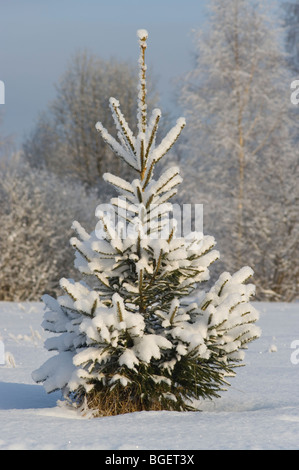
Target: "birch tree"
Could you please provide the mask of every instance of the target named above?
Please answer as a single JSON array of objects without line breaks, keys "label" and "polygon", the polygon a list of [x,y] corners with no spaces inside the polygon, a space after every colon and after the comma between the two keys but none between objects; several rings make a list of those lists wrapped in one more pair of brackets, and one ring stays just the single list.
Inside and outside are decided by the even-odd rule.
[{"label": "birch tree", "polygon": [[284,2],[282,5],[284,12],[285,41],[285,47],[288,54],[288,64],[292,72],[297,76],[299,72],[299,0],[293,0],[292,2],[288,1]]},{"label": "birch tree", "polygon": [[[255,267],[255,276],[260,296],[268,296],[273,299],[293,298],[298,280],[298,271],[293,258],[297,252],[298,221],[293,213],[294,207],[298,208],[298,151],[294,144],[293,137],[296,127],[290,112],[290,77],[285,66],[285,57],[279,46],[279,37],[266,12],[262,10],[263,3],[252,4],[244,0],[229,0],[225,2],[213,0],[211,4],[210,24],[206,32],[196,32],[194,36],[195,52],[195,66],[184,78],[180,100],[189,124],[188,144],[189,148],[189,164],[184,166],[186,175],[196,167],[197,171],[193,181],[197,198],[201,197],[204,204],[205,225],[222,240],[222,246],[233,269],[247,262]],[[284,275],[280,272],[280,281],[274,280],[274,259],[283,259],[279,269],[284,271]],[[290,241],[290,251],[286,254],[281,244]],[[287,230],[287,224],[280,224],[281,217],[292,224]],[[198,142],[196,153],[194,149],[194,142]]]}]

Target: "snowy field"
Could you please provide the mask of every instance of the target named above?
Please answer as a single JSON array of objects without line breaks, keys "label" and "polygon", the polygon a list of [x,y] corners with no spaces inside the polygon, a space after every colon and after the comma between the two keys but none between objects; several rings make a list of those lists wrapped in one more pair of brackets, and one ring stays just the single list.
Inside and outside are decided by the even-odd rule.
[{"label": "snowy field", "polygon": [[299,449],[299,303],[289,304],[273,303],[255,303],[260,312],[259,326],[263,329],[261,338],[249,345],[245,360],[246,366],[237,370],[237,376],[231,380],[231,386],[220,399],[202,404],[202,412],[189,413],[169,412],[140,412],[113,417],[91,419],[83,418],[74,411],[60,405],[60,393],[46,395],[42,385],[35,384],[31,378],[31,372],[42,364],[50,354],[43,347],[45,333],[41,327],[44,306],[39,303],[16,303],[0,302],[0,337],[5,348],[7,363],[0,366],[0,449],[78,450],[83,449],[128,450],[177,450],[224,449]]}]

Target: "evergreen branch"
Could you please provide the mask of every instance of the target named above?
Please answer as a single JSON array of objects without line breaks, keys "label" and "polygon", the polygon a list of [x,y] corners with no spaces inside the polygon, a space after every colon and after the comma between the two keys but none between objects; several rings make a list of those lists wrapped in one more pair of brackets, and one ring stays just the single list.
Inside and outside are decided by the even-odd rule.
[{"label": "evergreen branch", "polygon": [[147,132],[150,132],[150,136],[148,140],[148,143],[146,148],[145,157],[145,162],[147,162],[150,150],[155,139],[155,138],[157,131],[159,122],[161,115],[161,113],[159,109],[155,110],[154,109],[152,119],[154,122],[153,126],[152,124],[152,129],[150,129],[151,125],[149,125],[149,128]]},{"label": "evergreen branch", "polygon": [[117,128],[118,128],[128,145],[133,154],[136,158],[136,152],[134,144],[135,143],[135,139],[131,130],[130,129],[128,124],[124,117],[119,108],[119,103],[116,99],[112,98],[111,97],[109,101],[110,103],[110,108],[112,111],[113,118]]},{"label": "evergreen branch", "polygon": [[125,180],[117,176],[110,173],[104,173],[103,176],[104,181],[105,181],[110,184],[116,188],[126,192],[130,194],[135,195],[133,190],[132,185]]},{"label": "evergreen branch", "polygon": [[147,47],[146,41],[148,36],[147,30],[138,30],[137,34],[139,38],[140,51],[139,64],[139,84],[138,89],[139,87],[138,100],[138,126],[139,132],[144,134],[146,130],[146,86],[146,74],[145,55],[145,51]]},{"label": "evergreen branch", "polygon": [[142,202],[142,194],[139,186],[137,186],[136,190],[138,199],[141,204]]},{"label": "evergreen branch", "polygon": [[139,289],[139,312],[142,314],[144,314],[146,310],[145,307],[144,303],[143,290],[143,270],[141,269],[139,273],[139,279],[138,283]]},{"label": "evergreen branch", "polygon": [[113,290],[109,284],[106,280],[107,279],[103,278],[102,273],[101,271],[95,269],[94,272],[95,277],[99,280],[100,283],[106,287],[109,291],[113,291]]},{"label": "evergreen branch", "polygon": [[66,284],[70,284],[67,279],[63,278],[60,281],[60,287],[66,292],[69,297],[71,297],[73,301],[77,301],[78,300],[75,296],[68,288]]},{"label": "evergreen branch", "polygon": [[[145,205],[146,209],[148,209],[153,200],[155,196],[154,192],[148,199]],[[150,220],[149,218],[148,220]]]},{"label": "evergreen branch", "polygon": [[169,236],[167,240],[168,243],[170,243],[173,238],[175,230],[175,227],[173,227]]},{"label": "evergreen branch", "polygon": [[[177,192],[177,190],[173,190],[175,191],[168,191],[161,196],[155,196],[157,197],[159,201],[159,205],[163,204],[165,203],[174,196]],[[156,202],[155,201],[155,205],[158,205]]]},{"label": "evergreen branch", "polygon": [[95,252],[101,255],[104,255],[105,258],[107,256],[109,258],[114,258],[116,254],[115,252],[110,252],[110,253],[99,250],[100,249],[93,248],[94,252]]},{"label": "evergreen branch", "polygon": [[118,317],[120,322],[123,322],[124,318],[123,320],[122,310],[121,312],[120,302],[117,302],[117,309]]},{"label": "evergreen branch", "polygon": [[91,259],[89,258],[88,257],[81,249],[79,249],[77,244],[73,242],[72,245],[76,250],[88,263],[91,262]]},{"label": "evergreen branch", "polygon": [[222,284],[218,293],[219,298],[220,297],[222,292],[225,285],[228,281],[228,279],[226,279],[223,284]]},{"label": "evergreen branch", "polygon": [[145,178],[142,189],[144,192],[144,190],[149,183],[152,177],[153,172],[156,161],[154,159],[151,164],[148,168],[146,172],[145,173],[144,178]]},{"label": "evergreen branch", "polygon": [[178,118],[176,125],[170,130],[166,136],[155,150],[154,153],[155,157],[154,158],[156,163],[168,152],[177,140],[186,124],[185,120],[184,118],[180,118],[179,120]]},{"label": "evergreen branch", "polygon": [[144,146],[144,137],[143,135],[141,139],[140,137],[140,152],[139,150],[140,156],[140,177],[141,181],[143,181],[145,173],[146,168],[145,163]]},{"label": "evergreen branch", "polygon": [[154,282],[156,278],[161,265],[162,258],[163,252],[161,248],[159,256],[157,263],[157,264],[150,280],[150,281],[145,290],[147,292],[151,286]]},{"label": "evergreen branch", "polygon": [[158,195],[162,192],[163,193],[168,192],[183,181],[179,173],[179,168],[177,167],[172,167],[165,171],[160,177],[151,187],[151,191],[153,195]]},{"label": "evergreen branch", "polygon": [[101,134],[103,139],[109,146],[113,152],[121,158],[133,169],[139,171],[139,169],[136,162],[128,153],[109,133],[103,126],[100,122],[97,122],[96,126],[97,132],[98,130]]},{"label": "evergreen branch", "polygon": [[171,325],[172,323],[173,325],[174,318],[178,310],[178,306],[176,306],[175,309],[174,309],[169,321]]}]

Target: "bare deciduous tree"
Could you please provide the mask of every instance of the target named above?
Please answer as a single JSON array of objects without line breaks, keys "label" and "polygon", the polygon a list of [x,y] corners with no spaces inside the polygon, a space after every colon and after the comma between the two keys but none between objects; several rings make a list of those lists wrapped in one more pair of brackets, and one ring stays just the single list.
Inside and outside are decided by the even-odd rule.
[{"label": "bare deciduous tree", "polygon": [[[121,107],[131,126],[135,129],[137,108],[133,98],[137,87],[136,71],[134,66],[130,63],[113,60],[106,61],[87,53],[78,53],[71,61],[66,71],[57,85],[57,94],[49,109],[43,113],[30,137],[28,137],[24,145],[24,155],[31,165],[38,167],[42,165],[56,173],[74,175],[90,187],[96,185],[105,171],[112,168],[117,175],[127,170],[115,159],[111,150],[105,146],[98,136],[94,126],[99,119],[106,122],[108,131],[113,131],[114,127],[113,119],[107,110],[108,99],[112,96],[121,96]],[[153,84],[149,92],[149,102],[153,107],[158,99]]]}]

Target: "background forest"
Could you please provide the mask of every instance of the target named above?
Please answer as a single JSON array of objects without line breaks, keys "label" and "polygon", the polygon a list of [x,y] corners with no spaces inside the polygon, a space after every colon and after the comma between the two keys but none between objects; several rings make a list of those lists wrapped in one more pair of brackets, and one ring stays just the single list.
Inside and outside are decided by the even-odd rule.
[{"label": "background forest", "polygon": [[[205,28],[193,32],[193,68],[184,76],[178,76],[173,90],[175,114],[179,108],[188,122],[180,141],[174,147],[166,165],[179,164],[184,180],[177,203],[203,204],[204,218],[204,232],[215,236],[222,257],[216,277],[224,269],[235,271],[245,264],[253,267],[258,300],[292,301],[298,298],[299,270],[298,264],[299,242],[299,191],[298,108],[290,101],[292,80],[299,78],[299,1],[284,2],[277,16],[265,8],[263,0],[251,3],[245,0],[209,1],[209,17]],[[133,130],[136,126],[136,97],[137,77],[135,65],[114,59],[104,59],[90,51],[74,54],[56,86],[56,97],[40,115],[37,122],[16,153],[13,143],[3,135],[1,142],[0,217],[0,300],[18,301],[39,299],[43,293],[57,294],[59,279],[64,276],[77,277],[73,267],[73,251],[69,245],[72,221],[77,220],[89,230],[96,226],[95,209],[99,203],[108,201],[111,190],[101,177],[106,171],[129,178],[128,171],[106,146],[95,130],[95,123],[100,119],[113,135],[113,121],[107,104],[110,96],[118,96],[122,110]],[[148,102],[151,109],[159,104],[159,95],[155,79],[155,69],[148,72]],[[163,135],[174,124],[170,110],[159,131]]]}]

